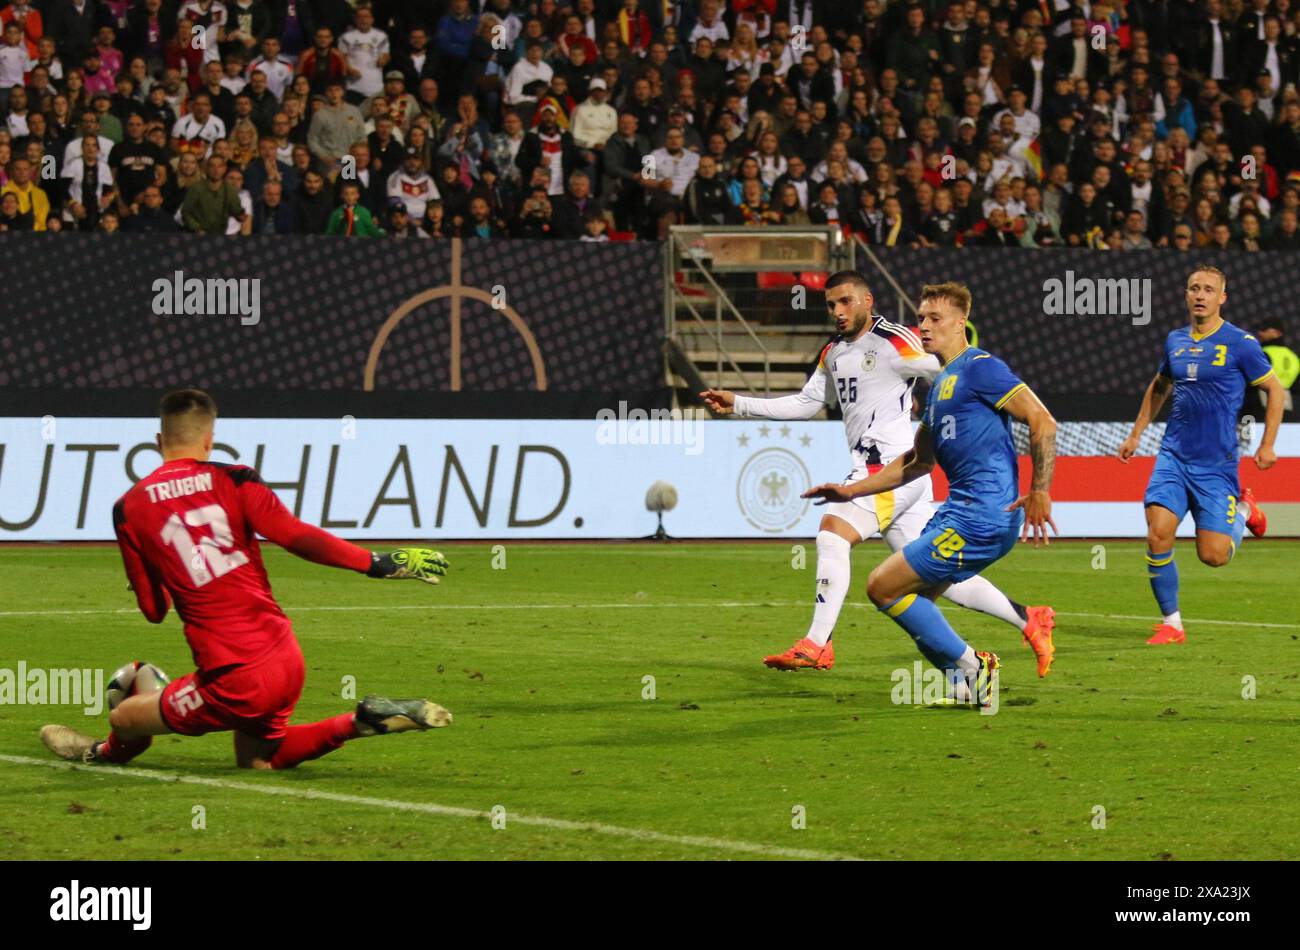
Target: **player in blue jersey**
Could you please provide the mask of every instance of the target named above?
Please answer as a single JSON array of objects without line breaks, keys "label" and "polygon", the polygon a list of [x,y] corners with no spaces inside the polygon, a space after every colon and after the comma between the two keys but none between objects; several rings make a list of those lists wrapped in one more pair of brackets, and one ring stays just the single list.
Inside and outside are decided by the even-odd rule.
[{"label": "player in blue jersey", "polygon": [[1188,277],[1185,296],[1190,322],[1167,335],[1160,368],[1146,391],[1133,429],[1116,454],[1125,462],[1136,453],[1140,435],[1161,410],[1173,390],[1173,405],[1144,499],[1148,532],[1147,564],[1151,587],[1163,616],[1148,644],[1184,643],[1186,636],[1178,607],[1178,574],[1173,552],[1175,532],[1189,509],[1194,517],[1198,558],[1207,565],[1220,568],[1232,559],[1247,527],[1255,536],[1263,536],[1267,523],[1250,489],[1239,490],[1237,416],[1247,385],[1263,387],[1268,397],[1263,437],[1253,460],[1261,471],[1276,464],[1274,445],[1284,410],[1285,392],[1259,342],[1247,332],[1223,320],[1220,311],[1226,299],[1224,273],[1212,266],[1198,266]]},{"label": "player in blue jersey", "polygon": [[[1051,516],[1050,486],[1055,462],[1056,421],[1034,394],[1001,360],[967,343],[966,325],[971,306],[971,293],[963,284],[945,283],[922,288],[918,330],[925,352],[936,355],[944,368],[933,382],[912,448],[873,475],[851,484],[825,484],[812,488],[803,496],[835,502],[888,491],[928,474],[937,462],[950,482],[950,493],[918,538],[882,562],[868,577],[867,593],[872,602],[911,635],[923,655],[947,674],[962,699],[966,685],[974,703],[990,706],[1000,660],[995,653],[974,651],[955,631],[933,602],[948,586],[978,574],[1010,551],[1018,537],[1033,536],[1036,545],[1048,541],[1047,527],[1057,530]],[[1028,424],[1033,472],[1030,492],[1019,496],[1017,457],[1010,430],[1012,417]]]}]

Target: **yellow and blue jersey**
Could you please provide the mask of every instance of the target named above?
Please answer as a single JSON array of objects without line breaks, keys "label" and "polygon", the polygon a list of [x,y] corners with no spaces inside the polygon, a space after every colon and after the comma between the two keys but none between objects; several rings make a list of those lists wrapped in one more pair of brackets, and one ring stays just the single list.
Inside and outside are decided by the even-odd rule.
[{"label": "yellow and blue jersey", "polygon": [[950,482],[949,500],[942,507],[952,509],[963,521],[995,531],[1020,520],[1020,511],[1007,512],[1005,508],[1018,498],[1018,467],[1009,417],[1003,407],[1026,386],[1000,359],[976,347],[968,346],[946,365],[931,385],[922,422],[929,430],[935,457]]},{"label": "yellow and blue jersey", "polygon": [[1196,336],[1188,325],[1172,331],[1166,339],[1159,374],[1174,381],[1173,403],[1160,449],[1161,453],[1169,453],[1184,465],[1210,467],[1235,466],[1238,459],[1237,421],[1246,386],[1260,384],[1273,373],[1271,362],[1254,336],[1228,322],[1221,322],[1216,329],[1203,336]]}]

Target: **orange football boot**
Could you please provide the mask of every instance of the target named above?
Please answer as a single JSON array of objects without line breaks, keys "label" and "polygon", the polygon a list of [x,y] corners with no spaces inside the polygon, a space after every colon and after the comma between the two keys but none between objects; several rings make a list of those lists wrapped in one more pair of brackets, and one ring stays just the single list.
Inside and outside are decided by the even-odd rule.
[{"label": "orange football boot", "polygon": [[764,664],[771,668],[788,671],[810,668],[824,670],[832,668],[834,661],[833,641],[828,640],[825,646],[819,646],[806,637],[797,641],[793,646],[783,653],[765,657]]},{"label": "orange football boot", "polygon": [[1040,679],[1048,674],[1054,658],[1055,647],[1053,642],[1054,610],[1049,606],[1027,606],[1028,621],[1023,633],[1024,640],[1033,650],[1037,659],[1037,669]]},{"label": "orange football boot", "polygon": [[1241,501],[1250,507],[1250,515],[1246,521],[1246,527],[1254,537],[1263,537],[1267,529],[1267,518],[1258,504],[1253,490],[1249,488],[1242,489]]},{"label": "orange football boot", "polygon": [[1186,636],[1185,631],[1164,623],[1153,626],[1154,635],[1145,642],[1152,645],[1160,645],[1172,643],[1180,644],[1185,642]]}]

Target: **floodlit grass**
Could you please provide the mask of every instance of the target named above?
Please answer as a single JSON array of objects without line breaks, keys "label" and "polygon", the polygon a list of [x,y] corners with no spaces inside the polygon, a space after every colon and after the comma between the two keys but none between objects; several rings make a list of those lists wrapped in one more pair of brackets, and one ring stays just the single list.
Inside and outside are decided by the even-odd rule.
[{"label": "floodlit grass", "polygon": [[[856,549],[853,591],[836,636],[837,666],[832,672],[777,673],[761,666],[762,655],[784,649],[807,629],[815,553],[796,571],[789,544],[506,545],[506,570],[494,570],[489,545],[448,545],[454,571],[441,587],[373,581],[267,550],[269,573],[307,656],[308,677],[295,721],[309,721],[349,709],[344,685],[355,677],[356,695],[429,696],[454,711],[455,725],[442,731],[362,740],[287,773],[236,770],[229,736],[162,737],[130,767],[71,771],[0,759],[0,837],[10,858],[692,858],[784,856],[780,849],[875,858],[1281,859],[1300,854],[1300,811],[1294,803],[1300,660],[1294,581],[1300,543],[1249,542],[1237,562],[1216,572],[1201,566],[1187,543],[1178,548],[1188,643],[1164,648],[1144,644],[1155,615],[1139,543],[1106,543],[1103,571],[1089,542],[1017,549],[987,575],[1016,600],[1056,607],[1058,655],[1052,675],[1040,681],[1017,630],[948,605],[948,618],[977,648],[998,650],[1005,662],[998,715],[891,704],[892,673],[918,658],[905,634],[863,603],[866,573],[885,551],[877,542]],[[152,627],[136,613],[114,548],[0,548],[0,668],[102,667],[145,658],[177,677],[193,666],[176,618]],[[356,802],[274,796],[225,785],[140,781],[121,773],[147,770],[275,789],[319,792],[602,824],[674,837],[650,838],[448,815]],[[36,730],[54,720],[100,735],[107,723],[71,707],[0,705],[0,755],[49,760]],[[677,836],[745,842],[758,850],[741,851]],[[1246,676],[1255,677],[1257,698],[1242,698]],[[804,808],[806,828],[792,828],[796,805]],[[1094,828],[1097,805],[1105,810],[1105,829]]]}]

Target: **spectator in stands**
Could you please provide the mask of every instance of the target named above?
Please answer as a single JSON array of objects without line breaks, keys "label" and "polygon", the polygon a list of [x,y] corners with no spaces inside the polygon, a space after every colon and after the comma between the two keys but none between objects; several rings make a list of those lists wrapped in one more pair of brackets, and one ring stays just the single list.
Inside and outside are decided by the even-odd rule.
[{"label": "spectator in stands", "polygon": [[553,238],[577,240],[584,233],[586,217],[592,213],[601,213],[600,202],[591,195],[591,178],[583,171],[578,170],[569,175],[567,192],[553,203]]},{"label": "spectator in stands", "polygon": [[99,143],[95,137],[88,136],[79,140],[80,154],[65,164],[61,176],[66,182],[62,216],[62,222],[81,231],[92,231],[97,229],[101,214],[116,198],[111,169],[101,153]]},{"label": "spectator in stands", "polygon": [[445,210],[441,200],[433,200],[428,203],[424,220],[422,224],[423,230],[429,238],[449,238],[455,236],[457,231],[445,214]]},{"label": "spectator in stands", "polygon": [[486,239],[503,237],[504,233],[492,217],[488,203],[482,196],[476,195],[470,197],[468,204],[468,213],[461,225],[460,236],[466,238],[481,238]]},{"label": "spectator in stands", "polygon": [[682,209],[682,198],[699,165],[699,155],[686,149],[684,145],[684,135],[679,128],[669,128],[665,146],[652,152],[650,156],[649,174],[645,176],[645,187],[648,193],[648,211],[652,220],[657,222],[658,236],[661,240],[666,237],[669,226],[677,222]]},{"label": "spectator in stands", "polygon": [[0,231],[33,231],[33,216],[31,212],[21,212],[17,196],[11,192],[2,192],[0,196]]},{"label": "spectator in stands", "polygon": [[0,195],[13,194],[17,201],[19,214],[31,216],[33,231],[44,231],[51,208],[49,197],[44,190],[35,184],[32,164],[26,157],[19,157],[12,160],[9,170],[9,179],[0,190]]},{"label": "spectator in stands", "polygon": [[780,223],[784,225],[807,225],[811,223],[809,216],[800,203],[799,195],[793,184],[786,182],[772,192],[778,196],[773,209],[780,215]]},{"label": "spectator in stands", "polygon": [[422,167],[420,150],[412,144],[405,149],[403,166],[387,177],[387,194],[389,198],[397,198],[405,203],[409,218],[414,221],[423,220],[427,204],[430,200],[439,198],[439,190],[432,178]]},{"label": "spectator in stands", "polygon": [[311,48],[301,56],[296,67],[297,75],[307,77],[312,93],[324,93],[329,83],[335,80],[342,82],[348,78],[349,64],[341,52],[334,47],[334,35],[328,27],[322,26],[315,31]]},{"label": "spectator in stands", "polygon": [[399,239],[428,239],[429,235],[422,230],[414,223],[410,219],[404,202],[398,198],[389,198],[388,202],[386,219],[384,230],[387,236]]},{"label": "spectator in stands", "polygon": [[729,195],[727,186],[718,174],[717,164],[714,156],[705,154],[701,157],[694,177],[683,196],[683,210],[686,222],[690,224],[701,224],[718,225],[739,223],[739,216]]},{"label": "spectator in stands", "polygon": [[325,190],[325,177],[315,169],[309,169],[303,175],[302,185],[298,185],[298,194],[295,199],[294,206],[298,215],[298,234],[324,234],[334,207],[330,200],[329,192]]},{"label": "spectator in stands", "polygon": [[[1174,29],[1143,0],[1138,6],[1059,4],[1061,9],[974,2],[891,5],[865,0],[858,11],[829,4],[706,0],[678,5],[544,1],[526,20],[509,0],[449,0],[440,18],[404,4],[246,0],[41,0],[0,0],[0,136],[9,136],[10,160],[26,159],[26,189],[35,188],[32,162],[53,155],[55,182],[80,152],[89,124],[119,188],[124,230],[151,179],[169,210],[204,171],[189,158],[216,155],[244,168],[255,211],[268,180],[282,179],[281,199],[300,220],[305,170],[318,165],[328,204],[345,156],[362,160],[359,205],[382,212],[371,186],[401,170],[407,145],[418,148],[422,171],[450,161],[456,174],[446,230],[463,230],[471,195],[483,195],[492,221],[518,223],[531,186],[543,184],[555,219],[528,232],[579,239],[587,227],[565,208],[564,184],[581,168],[622,231],[657,238],[666,200],[679,199],[686,218],[725,221],[744,204],[753,222],[768,212],[797,221],[786,183],[809,212],[824,181],[835,185],[835,219],[864,234],[875,231],[892,196],[918,243],[956,244],[963,234],[1003,243],[985,215],[997,204],[1019,245],[1046,246],[1062,231],[1072,246],[1144,247],[1130,212],[1140,213],[1146,240],[1167,247],[1183,224],[1207,247],[1225,222],[1232,248],[1290,247],[1287,176],[1300,170],[1300,79],[1292,0],[1255,0],[1236,24],[1221,0],[1179,1]],[[645,187],[640,164],[657,148],[665,154],[671,129],[680,130],[684,152],[711,157],[680,188]],[[734,181],[732,209],[711,203],[719,185]],[[12,216],[41,218],[24,191]],[[762,187],[757,201],[745,198],[754,163]],[[161,145],[174,164],[160,167],[149,151]],[[1105,33],[1105,51],[1093,47],[1093,28]],[[325,228],[311,198],[306,216]],[[540,132],[545,105],[555,131]],[[51,195],[62,223],[64,195]]]},{"label": "spectator in stands", "polygon": [[437,22],[435,33],[439,60],[438,84],[444,91],[444,104],[454,101],[446,95],[454,95],[462,89],[461,81],[469,56],[470,44],[477,30],[478,17],[470,11],[469,0],[450,0],[447,11]]},{"label": "spectator in stands", "polygon": [[359,109],[354,105],[345,101],[342,81],[331,79],[327,84],[324,102],[312,116],[307,141],[312,155],[328,167],[335,167],[343,155],[347,153],[352,143],[364,136],[364,119]]},{"label": "spectator in stands", "polygon": [[157,184],[149,184],[139,193],[136,201],[129,206],[127,215],[122,223],[122,230],[134,233],[173,233],[180,230],[173,213],[165,209],[162,190]]},{"label": "spectator in stands", "polygon": [[505,104],[512,107],[531,106],[537,102],[537,91],[548,86],[554,74],[552,67],[543,58],[543,45],[540,40],[534,39],[526,44],[524,58],[515,63],[509,72],[502,99]]},{"label": "spectator in stands", "polygon": [[577,150],[577,158],[583,170],[592,176],[597,172],[606,142],[617,132],[618,114],[608,102],[607,84],[603,78],[595,77],[588,83],[588,97],[575,109],[571,122],[571,133]]},{"label": "spectator in stands", "polygon": [[1298,217],[1296,211],[1288,208],[1282,210],[1279,214],[1277,222],[1266,242],[1267,249],[1271,250],[1290,251],[1300,250],[1300,227],[1298,227]]},{"label": "spectator in stands", "polygon": [[369,210],[360,204],[360,189],[355,181],[345,181],[341,191],[342,203],[332,212],[325,230],[326,235],[366,237],[375,237],[382,236],[383,232],[375,222]]},{"label": "spectator in stands", "polygon": [[213,155],[204,163],[204,177],[187,190],[181,205],[182,226],[185,230],[195,233],[222,235],[227,233],[228,222],[232,219],[244,221],[245,213],[237,189],[225,180],[226,161]]},{"label": "spectator in stands", "polygon": [[[465,186],[461,170],[455,163],[442,159],[436,167],[437,175],[438,194],[453,228],[459,229],[468,213],[469,191]],[[539,167],[534,176],[534,184],[545,187],[546,172]]]},{"label": "spectator in stands", "polygon": [[357,5],[353,18],[353,28],[345,32],[338,40],[338,48],[347,62],[347,99],[356,105],[379,93],[383,87],[383,72],[391,57],[389,39],[386,33],[374,27],[374,12],[368,4],[363,2]]},{"label": "spectator in stands", "polygon": [[[839,202],[839,194],[834,184],[828,181],[821,184],[818,189],[816,199],[808,209],[809,218],[812,224],[823,225],[830,224],[839,226],[845,224]],[[745,215],[745,223],[757,223],[750,220],[750,215]],[[751,181],[746,185],[756,185],[759,183]],[[742,214],[744,209],[742,204]]]},{"label": "spectator in stands", "polygon": [[275,139],[270,137],[260,138],[257,147],[257,157],[245,167],[245,184],[250,193],[260,196],[263,192],[263,186],[269,181],[276,181],[282,185],[282,196],[292,196],[298,191],[299,175],[292,165],[280,160],[278,147]]},{"label": "spectator in stands", "polygon": [[523,238],[532,238],[537,239],[550,237],[552,228],[552,208],[546,187],[540,185],[530,189],[521,206],[519,215],[514,224],[515,236]]},{"label": "spectator in stands", "polygon": [[295,233],[297,228],[297,217],[294,210],[284,197],[285,184],[283,180],[268,179],[264,181],[261,187],[261,198],[254,204],[250,234],[288,234]]}]

